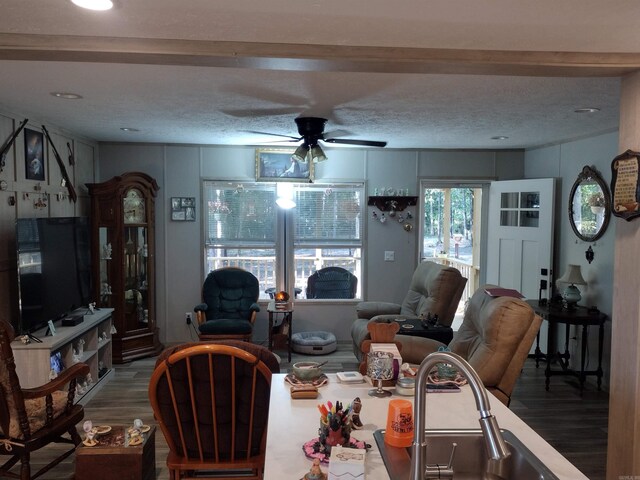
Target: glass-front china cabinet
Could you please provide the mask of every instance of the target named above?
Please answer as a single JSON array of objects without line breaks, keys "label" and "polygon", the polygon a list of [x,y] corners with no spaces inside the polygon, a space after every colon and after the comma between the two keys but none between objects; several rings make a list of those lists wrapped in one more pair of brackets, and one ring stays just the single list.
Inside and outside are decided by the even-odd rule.
[{"label": "glass-front china cabinet", "polygon": [[159,353],[162,347],[158,339],[155,314],[155,256],[154,225],[155,197],[159,187],[154,179],[144,173],[130,172],[113,178],[105,182],[87,185],[91,198],[93,277],[94,294],[97,301],[97,306],[114,308],[113,323],[115,330],[112,335],[113,343],[113,363],[122,363]]}]

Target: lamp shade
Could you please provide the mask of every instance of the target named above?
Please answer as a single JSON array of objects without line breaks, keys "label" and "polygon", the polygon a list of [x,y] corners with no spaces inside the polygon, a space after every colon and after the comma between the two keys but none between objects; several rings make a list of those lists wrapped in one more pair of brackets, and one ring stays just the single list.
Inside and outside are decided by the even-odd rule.
[{"label": "lamp shade", "polygon": [[556,283],[563,283],[575,285],[586,285],[587,283],[582,276],[581,271],[581,267],[578,265],[569,264],[563,276],[557,279]]},{"label": "lamp shade", "polygon": [[304,144],[298,147],[292,155],[292,158],[299,162],[306,163],[306,158],[309,151],[309,147]]},{"label": "lamp shade", "polygon": [[327,160],[327,158],[324,152],[320,146],[318,145],[314,145],[316,146],[311,147],[311,156],[313,163],[318,163]]}]

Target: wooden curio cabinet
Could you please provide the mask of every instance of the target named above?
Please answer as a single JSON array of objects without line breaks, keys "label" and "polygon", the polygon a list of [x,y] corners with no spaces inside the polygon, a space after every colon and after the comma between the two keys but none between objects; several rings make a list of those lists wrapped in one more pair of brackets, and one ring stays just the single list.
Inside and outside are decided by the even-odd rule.
[{"label": "wooden curio cabinet", "polygon": [[113,363],[122,363],[159,353],[163,346],[159,343],[155,314],[155,248],[154,225],[155,197],[159,187],[154,179],[144,173],[130,172],[113,178],[103,183],[87,184],[91,198],[92,250],[94,270],[93,275],[94,292],[98,307],[113,308],[113,324],[116,331],[112,334],[113,350]]}]

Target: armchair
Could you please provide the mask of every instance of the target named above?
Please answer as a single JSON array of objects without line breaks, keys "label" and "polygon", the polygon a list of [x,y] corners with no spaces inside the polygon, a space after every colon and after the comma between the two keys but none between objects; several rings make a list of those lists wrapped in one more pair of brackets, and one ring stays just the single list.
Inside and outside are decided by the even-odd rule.
[{"label": "armchair", "polygon": [[259,281],[251,272],[235,267],[225,267],[210,272],[205,280],[202,290],[202,303],[193,308],[197,319],[200,340],[237,339],[251,341],[256,315],[260,308],[257,303],[259,296]]},{"label": "armchair", "polygon": [[[370,321],[387,322],[400,317],[411,319],[420,318],[429,314],[438,316],[438,324],[449,328],[452,322],[467,281],[456,268],[446,266],[433,262],[427,261],[421,263],[415,270],[407,293],[402,304],[369,301],[359,303],[356,308],[358,317],[352,325],[351,332],[353,343],[353,350],[358,360],[362,360],[362,342],[370,337],[367,326]],[[451,339],[452,331],[447,338]]]},{"label": "armchair", "polygon": [[159,357],[149,383],[149,396],[154,415],[166,439],[169,450],[167,461],[171,478],[226,478],[261,479],[263,474],[270,392],[271,375],[280,371],[277,359],[267,348],[242,341],[228,340],[214,343],[197,343],[185,344],[165,350]]},{"label": "armchair", "polygon": [[306,299],[350,299],[355,298],[358,280],[357,277],[347,270],[341,267],[326,267],[315,272],[307,278]]},{"label": "armchair", "polygon": [[[484,285],[477,290],[470,299],[466,309],[461,327],[455,334],[448,346],[451,351],[460,355],[476,370],[486,388],[490,391],[508,407],[513,389],[539,329],[542,320],[525,301],[511,297],[491,297],[484,290],[488,288],[494,288],[494,285]],[[403,360],[412,363],[421,363],[424,358],[445,344],[430,339],[398,335],[394,338],[401,343]]]},{"label": "armchair", "polygon": [[[77,379],[86,377],[90,370],[86,364],[78,363],[66,369],[55,379],[40,387],[25,389],[21,389],[10,343],[14,337],[13,329],[9,323],[0,320],[0,454],[11,457],[0,467],[0,477],[8,477],[26,480],[38,477],[57,465],[74,452],[81,439],[76,429],[76,424],[83,420],[84,412],[82,405],[74,405],[74,399]],[[66,443],[71,445],[51,461],[32,476],[30,461],[31,453],[51,443]],[[12,467],[19,461],[22,463],[18,472],[11,472]],[[70,439],[62,436],[69,433]]]}]

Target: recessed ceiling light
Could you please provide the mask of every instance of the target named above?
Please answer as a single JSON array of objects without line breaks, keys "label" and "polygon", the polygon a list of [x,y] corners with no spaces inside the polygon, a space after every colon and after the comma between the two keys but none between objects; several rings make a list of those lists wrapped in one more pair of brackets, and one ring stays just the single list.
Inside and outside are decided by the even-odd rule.
[{"label": "recessed ceiling light", "polygon": [[73,4],[83,8],[94,10],[103,11],[111,9],[113,6],[113,2],[110,0],[71,0]]},{"label": "recessed ceiling light", "polygon": [[508,136],[494,136],[490,138],[493,140],[505,140],[509,138]]},{"label": "recessed ceiling light", "polygon": [[574,110],[575,113],[593,113],[598,112],[601,110],[599,108],[593,107],[587,107],[585,108],[579,108]]},{"label": "recessed ceiling light", "polygon": [[139,129],[128,127],[122,127],[120,128],[122,131],[129,132],[138,132],[139,130]]},{"label": "recessed ceiling light", "polygon": [[57,97],[57,98],[70,99],[80,99],[84,98],[81,95],[69,92],[51,92],[51,95]]}]

